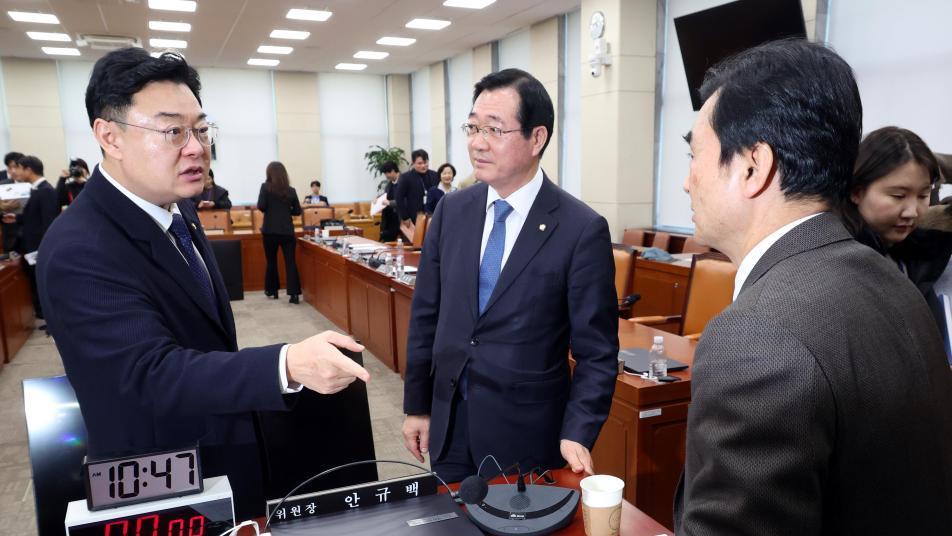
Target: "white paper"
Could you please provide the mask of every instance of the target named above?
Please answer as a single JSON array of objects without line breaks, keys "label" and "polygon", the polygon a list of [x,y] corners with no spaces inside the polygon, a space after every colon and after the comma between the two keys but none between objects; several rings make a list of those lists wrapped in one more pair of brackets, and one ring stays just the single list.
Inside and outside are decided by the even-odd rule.
[{"label": "white paper", "polygon": [[386,205],[386,193],[382,193],[373,203],[370,212],[371,216],[374,216],[381,212]]},{"label": "white paper", "polygon": [[12,183],[0,185],[0,200],[21,200],[30,198],[31,187],[31,183]]}]

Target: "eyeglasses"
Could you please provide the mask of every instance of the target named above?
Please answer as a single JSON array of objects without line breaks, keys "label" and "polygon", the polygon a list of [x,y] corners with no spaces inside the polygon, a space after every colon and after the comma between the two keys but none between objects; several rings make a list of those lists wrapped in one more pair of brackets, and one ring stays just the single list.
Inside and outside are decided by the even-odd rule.
[{"label": "eyeglasses", "polygon": [[112,122],[135,127],[155,132],[164,134],[167,142],[176,148],[179,149],[187,145],[190,140],[192,133],[200,144],[207,147],[213,145],[217,139],[218,135],[218,127],[213,124],[206,125],[201,127],[191,128],[183,126],[173,126],[163,130],[151,128],[145,126],[127,123],[120,121],[112,120]]},{"label": "eyeglasses", "polygon": [[465,123],[461,125],[461,131],[469,137],[474,136],[477,132],[481,134],[484,140],[488,140],[490,136],[495,139],[501,139],[504,134],[523,130],[520,128],[509,130],[503,130],[498,127],[489,126],[481,127],[471,123]]}]

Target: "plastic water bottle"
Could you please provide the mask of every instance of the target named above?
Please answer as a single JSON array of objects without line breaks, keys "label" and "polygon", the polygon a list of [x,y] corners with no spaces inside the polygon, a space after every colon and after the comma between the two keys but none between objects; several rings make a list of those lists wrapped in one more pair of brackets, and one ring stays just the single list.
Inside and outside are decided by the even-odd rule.
[{"label": "plastic water bottle", "polygon": [[404,249],[402,237],[398,237],[397,242],[397,250],[395,262],[395,274],[397,278],[403,277],[404,273]]},{"label": "plastic water bottle", "polygon": [[662,336],[655,336],[653,340],[653,344],[649,352],[650,359],[649,364],[649,378],[659,378],[667,375],[667,360],[664,354],[664,341]]}]

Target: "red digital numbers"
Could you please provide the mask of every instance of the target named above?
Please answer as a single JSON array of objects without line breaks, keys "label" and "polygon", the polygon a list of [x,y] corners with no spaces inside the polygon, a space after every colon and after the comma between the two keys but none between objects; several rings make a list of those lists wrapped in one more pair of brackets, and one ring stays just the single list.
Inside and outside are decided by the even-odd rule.
[{"label": "red digital numbers", "polygon": [[[134,519],[134,532],[130,534],[130,520],[113,521],[106,524],[104,528],[104,536],[204,536],[205,517],[201,515],[191,517],[188,522],[183,518],[177,518],[171,519],[165,524],[158,514],[152,514]],[[163,526],[166,530],[164,534],[159,531]]]}]

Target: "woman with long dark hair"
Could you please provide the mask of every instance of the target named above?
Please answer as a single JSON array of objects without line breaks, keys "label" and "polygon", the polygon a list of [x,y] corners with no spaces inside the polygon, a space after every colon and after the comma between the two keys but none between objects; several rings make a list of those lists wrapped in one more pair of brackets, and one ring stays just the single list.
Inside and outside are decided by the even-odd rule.
[{"label": "woman with long dark hair", "polygon": [[290,303],[297,304],[301,293],[299,276],[295,260],[296,241],[291,217],[302,214],[302,210],[294,188],[289,185],[289,178],[285,166],[280,162],[275,161],[268,165],[266,171],[266,182],[262,184],[257,204],[257,208],[265,214],[261,230],[266,260],[265,295],[277,300],[280,283],[277,270],[277,252],[279,245],[284,256],[287,279],[287,291]]},{"label": "woman with long dark hair", "polygon": [[940,329],[945,329],[946,319],[934,289],[934,284],[947,268],[952,251],[952,233],[936,229],[924,229],[918,225],[928,210],[931,192],[939,177],[939,167],[935,156],[923,140],[912,131],[892,126],[879,129],[868,134],[861,143],[850,187],[841,204],[840,211],[847,227],[857,240],[875,249],[892,260],[907,275],[923,294],[933,312]]}]

